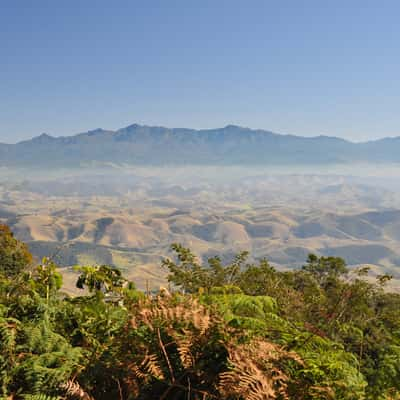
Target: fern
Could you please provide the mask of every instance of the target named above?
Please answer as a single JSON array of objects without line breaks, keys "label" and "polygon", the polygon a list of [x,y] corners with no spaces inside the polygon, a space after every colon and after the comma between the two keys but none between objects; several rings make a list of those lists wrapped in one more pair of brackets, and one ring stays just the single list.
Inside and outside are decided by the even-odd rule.
[{"label": "fern", "polygon": [[245,345],[237,345],[229,347],[229,353],[230,371],[225,372],[220,375],[219,391],[224,398],[244,398],[250,400],[267,400],[281,398],[288,398],[287,384],[290,379],[279,366],[279,362],[283,359],[289,358],[298,363],[302,362],[300,358],[294,353],[288,353],[281,348],[269,342],[259,340]]},{"label": "fern", "polygon": [[68,380],[67,382],[60,385],[60,387],[65,393],[68,399],[85,400],[94,400],[87,392],[83,390],[81,386],[77,382],[72,380]]}]

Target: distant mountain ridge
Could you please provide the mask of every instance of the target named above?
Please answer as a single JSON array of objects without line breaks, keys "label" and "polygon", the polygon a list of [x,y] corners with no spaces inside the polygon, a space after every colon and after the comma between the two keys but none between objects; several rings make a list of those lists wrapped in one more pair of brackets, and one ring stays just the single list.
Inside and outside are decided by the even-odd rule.
[{"label": "distant mountain ridge", "polygon": [[187,164],[212,165],[236,165],[323,164],[361,162],[400,162],[400,137],[383,139],[361,143],[353,143],[340,138],[327,136],[305,137],[279,134],[265,130],[253,129],[232,125],[228,125],[222,128],[197,130],[184,128],[167,128],[134,124],[115,131],[97,129],[71,136],[55,137],[45,134],[14,144],[0,144],[0,167],[75,167],[85,165],[183,165]]}]

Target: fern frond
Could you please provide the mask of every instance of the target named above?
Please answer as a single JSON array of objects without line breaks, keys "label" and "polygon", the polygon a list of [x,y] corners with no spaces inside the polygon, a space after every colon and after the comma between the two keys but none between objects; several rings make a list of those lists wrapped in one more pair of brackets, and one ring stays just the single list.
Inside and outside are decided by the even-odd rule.
[{"label": "fern frond", "polygon": [[157,355],[153,354],[149,354],[151,355],[146,355],[142,361],[139,365],[133,364],[130,365],[130,369],[136,378],[142,381],[147,382],[154,378],[157,379],[164,379],[164,374],[160,365]]},{"label": "fern frond", "polygon": [[297,362],[301,362],[300,358],[294,353],[289,353],[278,346],[272,343],[262,340],[258,340],[246,345],[232,346],[228,347],[231,370],[220,374],[219,390],[223,398],[244,398],[248,400],[263,400],[284,399],[288,399],[287,386],[289,378],[280,367],[279,362],[283,359],[289,358]]},{"label": "fern frond", "polygon": [[65,391],[65,395],[66,395],[68,399],[87,400],[94,400],[87,392],[82,389],[78,382],[71,380],[70,380],[65,383],[61,385],[60,386],[61,389]]},{"label": "fern frond", "polygon": [[0,349],[2,354],[11,353],[15,350],[16,342],[17,331],[21,321],[11,318],[0,318]]},{"label": "fern frond", "polygon": [[192,354],[193,339],[189,333],[186,336],[180,339],[176,339],[177,348],[180,360],[184,368],[189,368],[193,366],[194,364],[194,358]]}]

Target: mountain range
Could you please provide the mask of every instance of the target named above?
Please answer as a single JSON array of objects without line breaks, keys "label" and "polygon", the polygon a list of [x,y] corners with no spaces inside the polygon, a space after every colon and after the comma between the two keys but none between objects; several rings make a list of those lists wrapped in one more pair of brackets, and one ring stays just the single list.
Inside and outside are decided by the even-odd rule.
[{"label": "mountain range", "polygon": [[74,167],[88,165],[221,165],[254,165],[323,164],[359,162],[400,162],[400,137],[388,138],[360,143],[354,143],[340,138],[327,136],[305,137],[279,134],[264,130],[255,130],[233,125],[215,129],[199,130],[179,128],[154,127],[134,124],[115,131],[97,129],[72,136],[55,137],[45,134],[14,144],[0,144],[0,167]]}]

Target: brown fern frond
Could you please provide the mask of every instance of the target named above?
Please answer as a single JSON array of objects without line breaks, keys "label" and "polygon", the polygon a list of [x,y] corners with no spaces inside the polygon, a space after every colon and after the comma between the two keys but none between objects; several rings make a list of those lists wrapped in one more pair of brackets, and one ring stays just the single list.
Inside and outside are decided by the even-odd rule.
[{"label": "brown fern frond", "polygon": [[142,361],[139,365],[135,364],[131,364],[129,367],[134,376],[138,379],[142,381],[148,382],[151,378],[160,379],[164,379],[164,375],[159,363],[158,357],[154,354],[149,354],[151,355],[146,355]]},{"label": "brown fern frond", "polygon": [[171,301],[170,297],[157,297],[154,301],[142,305],[139,312],[131,319],[131,327],[136,328],[141,324],[147,325],[153,331],[157,322],[161,322],[165,325],[170,326],[174,323],[178,322],[187,325],[191,325],[198,330],[200,334],[204,333],[211,325],[212,319],[208,308],[199,303],[198,299],[191,299],[188,301],[176,304],[171,304],[170,301]]},{"label": "brown fern frond", "polygon": [[288,399],[287,384],[289,378],[279,366],[279,361],[283,359],[291,358],[292,360],[300,362],[300,358],[295,353],[289,353],[275,344],[262,340],[258,340],[246,345],[232,345],[228,348],[231,370],[220,374],[219,390],[223,398],[237,397],[252,400],[272,400],[277,398]]},{"label": "brown fern frond", "polygon": [[274,385],[274,381],[269,374],[265,374],[256,364],[248,360],[240,359],[237,356],[230,360],[234,365],[232,370],[221,374],[219,386],[220,388],[220,392],[227,397],[234,396],[251,400],[264,400],[275,399],[277,396]]},{"label": "brown fern frond", "polygon": [[66,394],[67,398],[73,399],[90,400],[94,400],[94,398],[90,396],[87,392],[83,390],[79,383],[75,381],[70,380],[65,383],[61,385],[61,389],[65,391],[65,396]]},{"label": "brown fern frond", "polygon": [[193,338],[191,335],[187,334],[188,335],[182,338],[176,339],[177,348],[180,359],[181,362],[184,368],[189,368],[193,366],[194,364],[194,358],[192,354]]},{"label": "brown fern frond", "polygon": [[159,361],[157,355],[153,354],[148,356],[147,357],[142,364],[144,369],[155,378],[158,379],[164,379],[164,374],[161,367],[160,368]]}]

